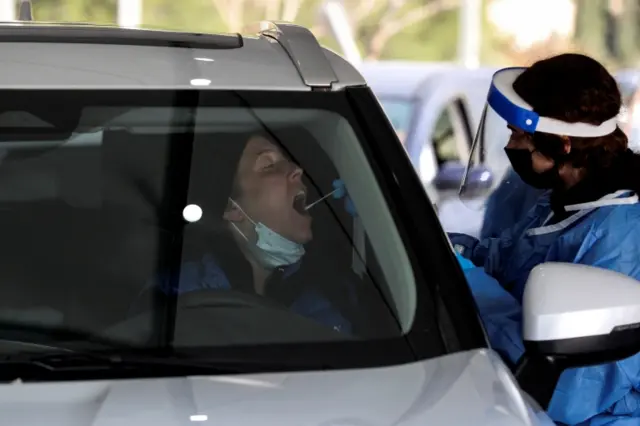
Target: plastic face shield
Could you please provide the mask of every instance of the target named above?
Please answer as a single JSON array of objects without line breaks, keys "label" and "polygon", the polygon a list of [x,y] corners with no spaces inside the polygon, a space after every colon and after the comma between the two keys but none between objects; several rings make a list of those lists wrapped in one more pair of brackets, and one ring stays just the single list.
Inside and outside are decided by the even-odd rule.
[{"label": "plastic face shield", "polygon": [[[512,132],[510,126],[528,133],[540,132],[561,135],[580,137],[597,137],[612,133],[617,127],[617,116],[597,126],[584,123],[569,123],[555,119],[538,115],[527,102],[517,95],[513,88],[514,81],[527,68],[506,68],[495,72],[488,93],[486,104],[475,136],[466,170],[459,192],[460,198],[467,207],[476,210],[482,210],[488,197],[501,185],[503,189],[508,185],[522,184],[517,177],[512,179],[514,173],[509,173],[510,163],[504,149],[509,141]],[[478,188],[477,179],[473,179],[473,173],[481,165],[487,167],[492,175],[493,185],[489,191]]]}]

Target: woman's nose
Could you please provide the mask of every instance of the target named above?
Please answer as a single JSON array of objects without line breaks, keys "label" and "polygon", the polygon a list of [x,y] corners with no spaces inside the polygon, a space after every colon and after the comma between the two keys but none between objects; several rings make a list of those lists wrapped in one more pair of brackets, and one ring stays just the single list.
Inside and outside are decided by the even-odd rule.
[{"label": "woman's nose", "polygon": [[303,170],[297,165],[293,163],[292,164],[292,169],[289,176],[291,180],[300,180],[303,174]]},{"label": "woman's nose", "polygon": [[510,138],[506,146],[507,148],[524,149],[528,149],[530,148],[530,144],[529,140],[526,135],[513,134]]}]

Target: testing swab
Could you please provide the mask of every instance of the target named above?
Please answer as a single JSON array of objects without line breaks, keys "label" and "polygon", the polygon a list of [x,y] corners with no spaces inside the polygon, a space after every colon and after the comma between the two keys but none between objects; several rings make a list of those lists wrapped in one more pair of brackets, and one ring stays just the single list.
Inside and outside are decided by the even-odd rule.
[{"label": "testing swab", "polygon": [[310,209],[312,207],[321,202],[327,198],[340,190],[342,188],[339,188],[325,195],[319,199],[310,204],[305,207],[305,211]]}]

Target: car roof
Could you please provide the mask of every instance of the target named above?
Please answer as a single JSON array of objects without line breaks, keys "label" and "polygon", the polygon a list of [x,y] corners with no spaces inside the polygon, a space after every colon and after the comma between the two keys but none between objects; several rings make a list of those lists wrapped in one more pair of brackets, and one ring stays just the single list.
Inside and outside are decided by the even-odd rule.
[{"label": "car roof", "polygon": [[619,85],[623,98],[623,102],[628,102],[640,85],[640,70],[636,69],[621,69],[615,73],[615,77]]},{"label": "car roof", "polygon": [[401,61],[377,61],[373,62],[363,62],[360,66],[360,71],[376,94],[403,97],[412,97],[424,80],[432,76],[441,74],[443,71],[452,69],[456,66],[452,63],[440,62],[423,62]]},{"label": "car roof", "polygon": [[244,36],[237,34],[200,34],[87,25],[39,23],[0,24],[0,42],[2,46],[2,74],[0,88],[75,88],[133,88],[283,90],[305,91],[316,90],[339,90],[345,87],[366,85],[364,79],[352,65],[334,52],[320,46],[311,32],[306,28],[292,24],[264,23],[262,31],[257,36]]},{"label": "car roof", "polygon": [[624,68],[615,72],[614,77],[620,81],[626,81],[636,83],[640,82],[640,69],[630,68]]}]

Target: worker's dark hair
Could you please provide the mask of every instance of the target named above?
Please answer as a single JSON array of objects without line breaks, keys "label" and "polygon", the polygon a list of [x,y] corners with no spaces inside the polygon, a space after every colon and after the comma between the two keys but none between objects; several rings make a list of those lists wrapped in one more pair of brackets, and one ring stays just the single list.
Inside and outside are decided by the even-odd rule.
[{"label": "worker's dark hair", "polygon": [[[579,122],[598,125],[618,115],[622,105],[621,95],[615,78],[597,61],[585,55],[571,53],[558,55],[536,62],[516,79],[513,86],[516,93],[532,106],[533,110],[540,115],[572,123]],[[618,127],[612,134],[592,138],[570,137],[571,151],[568,156],[563,156],[564,139],[560,136],[538,132],[534,133],[532,140],[535,147],[541,153],[562,163],[570,162],[573,167],[585,168],[588,172],[609,167],[622,155],[630,157],[627,135]],[[640,167],[640,160],[636,159]]]}]

